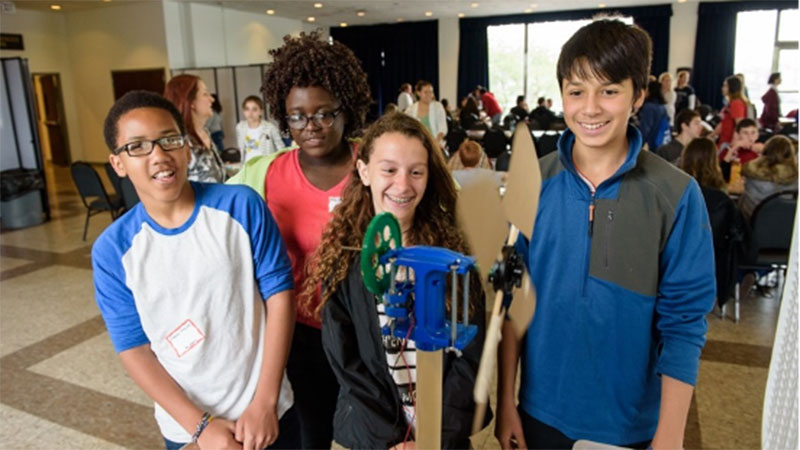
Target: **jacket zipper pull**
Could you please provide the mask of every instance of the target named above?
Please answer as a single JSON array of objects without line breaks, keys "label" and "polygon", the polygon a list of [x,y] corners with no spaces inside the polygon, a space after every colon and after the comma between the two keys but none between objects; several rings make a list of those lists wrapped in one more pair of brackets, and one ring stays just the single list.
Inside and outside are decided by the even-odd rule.
[{"label": "jacket zipper pull", "polygon": [[593,195],[592,199],[589,205],[589,226],[588,233],[591,238],[593,231],[594,216],[595,204],[595,200]]}]

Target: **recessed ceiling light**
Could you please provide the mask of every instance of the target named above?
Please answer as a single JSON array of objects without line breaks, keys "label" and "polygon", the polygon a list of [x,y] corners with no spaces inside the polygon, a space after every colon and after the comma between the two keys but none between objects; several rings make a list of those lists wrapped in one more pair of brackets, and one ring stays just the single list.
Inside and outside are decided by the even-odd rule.
[{"label": "recessed ceiling light", "polygon": [[522,12],[527,13],[531,13],[532,11],[532,9],[528,8],[530,9],[526,9]]},{"label": "recessed ceiling light", "polygon": [[110,2],[113,0],[103,0],[103,2]]},{"label": "recessed ceiling light", "polygon": [[271,9],[267,9],[269,10],[266,10],[266,14],[270,15],[274,15],[275,14],[275,10]]},{"label": "recessed ceiling light", "polygon": [[598,6],[598,8],[605,8],[607,5],[604,3],[599,3]]},{"label": "recessed ceiling light", "polygon": [[534,3],[530,4],[530,7],[533,8],[537,8],[538,6],[538,4]]},{"label": "recessed ceiling light", "polygon": [[358,11],[356,12],[358,13],[356,13],[358,17],[364,17],[366,13],[364,12],[366,11],[360,10]]},{"label": "recessed ceiling light", "polygon": [[338,25],[343,28],[348,26],[349,25],[345,22],[342,22]]},{"label": "recessed ceiling light", "polygon": [[430,11],[426,11],[425,14],[425,16],[429,17],[433,15],[434,14]]},{"label": "recessed ceiling light", "polygon": [[310,15],[307,19],[308,22],[315,22],[315,17],[311,16]]},{"label": "recessed ceiling light", "polygon": [[50,9],[55,10],[57,11],[62,9],[61,5],[55,4],[51,5],[50,4]]},{"label": "recessed ceiling light", "polygon": [[314,8],[317,8],[318,9],[323,7],[323,4],[321,3],[314,3]]},{"label": "recessed ceiling light", "polygon": [[456,15],[460,18],[466,17],[464,16],[466,15],[462,12],[460,12]]},{"label": "recessed ceiling light", "polygon": [[404,20],[403,18],[399,18],[398,17],[397,22],[403,22]]},{"label": "recessed ceiling light", "polygon": [[472,3],[470,6],[473,8],[476,8],[480,5],[477,3]]},{"label": "recessed ceiling light", "polygon": [[678,0],[678,3],[684,3],[687,1],[685,0]]}]

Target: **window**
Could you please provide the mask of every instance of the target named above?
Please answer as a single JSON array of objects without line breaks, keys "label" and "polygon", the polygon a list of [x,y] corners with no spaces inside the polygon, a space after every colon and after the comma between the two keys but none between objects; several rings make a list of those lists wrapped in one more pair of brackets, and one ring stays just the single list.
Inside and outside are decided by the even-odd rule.
[{"label": "window", "polygon": [[743,73],[750,101],[755,105],[759,115],[763,109],[761,98],[769,87],[768,79],[772,72],[781,72],[782,82],[778,89],[781,100],[781,114],[786,114],[800,105],[800,87],[798,83],[800,72],[798,65],[800,54],[798,47],[798,29],[796,24],[800,22],[799,9],[779,11],[773,10],[740,12],[737,16],[737,23],[734,66],[734,73]]},{"label": "window", "polygon": [[[561,112],[560,90],[556,76],[556,65],[562,46],[581,27],[591,22],[587,20],[540,22],[524,24],[513,24],[488,27],[487,32],[489,51],[489,77],[492,90],[505,113],[516,104],[516,96],[525,94],[529,109],[535,108],[537,97],[553,98],[553,111]],[[632,17],[623,17],[622,21],[628,24],[634,23]]]}]

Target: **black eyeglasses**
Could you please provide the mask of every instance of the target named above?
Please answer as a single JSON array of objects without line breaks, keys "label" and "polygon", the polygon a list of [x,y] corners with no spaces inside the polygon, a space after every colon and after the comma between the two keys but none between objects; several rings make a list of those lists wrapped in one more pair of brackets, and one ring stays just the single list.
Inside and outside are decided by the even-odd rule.
[{"label": "black eyeglasses", "polygon": [[327,128],[332,126],[337,116],[342,112],[338,109],[331,112],[318,113],[310,116],[299,114],[286,115],[286,119],[289,127],[296,130],[302,130],[308,125],[309,121],[313,121],[313,123],[319,127]]},{"label": "black eyeglasses", "polygon": [[153,150],[156,143],[166,152],[182,148],[186,143],[187,139],[185,136],[177,135],[172,135],[153,140],[146,140],[130,142],[114,150],[113,152],[116,156],[124,150],[132,157],[141,157],[149,155]]}]

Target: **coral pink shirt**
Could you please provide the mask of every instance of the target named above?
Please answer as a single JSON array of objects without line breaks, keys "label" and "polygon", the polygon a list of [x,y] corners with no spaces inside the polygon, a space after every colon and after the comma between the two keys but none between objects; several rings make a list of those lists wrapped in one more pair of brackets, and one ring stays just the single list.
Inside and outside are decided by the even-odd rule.
[{"label": "coral pink shirt", "polygon": [[[305,261],[316,249],[320,242],[324,228],[332,217],[332,210],[341,200],[342,191],[350,179],[349,174],[331,189],[324,191],[312,185],[305,176],[300,166],[298,157],[299,149],[295,149],[276,158],[269,167],[265,180],[265,192],[267,204],[278,226],[291,261],[296,295],[301,292],[305,278]],[[298,309],[297,322],[320,329],[322,323],[310,314],[304,313]],[[313,311],[319,303],[319,291],[315,295]]]},{"label": "coral pink shirt", "polygon": [[744,101],[737,98],[733,100],[722,110],[721,115],[722,116],[721,125],[720,136],[718,141],[718,145],[732,142],[736,124],[736,119],[747,118],[747,105]]}]

